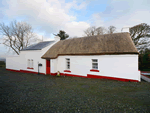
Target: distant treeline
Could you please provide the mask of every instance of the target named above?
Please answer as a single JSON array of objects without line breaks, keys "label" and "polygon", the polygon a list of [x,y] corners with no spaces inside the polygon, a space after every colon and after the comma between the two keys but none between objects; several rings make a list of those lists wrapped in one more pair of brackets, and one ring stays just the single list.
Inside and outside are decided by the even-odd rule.
[{"label": "distant treeline", "polygon": [[5,67],[5,65],[6,65],[4,61],[0,61],[0,67]]}]

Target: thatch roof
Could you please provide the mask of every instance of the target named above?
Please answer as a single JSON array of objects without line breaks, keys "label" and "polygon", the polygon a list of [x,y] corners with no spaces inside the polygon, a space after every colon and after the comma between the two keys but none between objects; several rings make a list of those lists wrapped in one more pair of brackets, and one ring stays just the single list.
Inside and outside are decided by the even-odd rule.
[{"label": "thatch roof", "polygon": [[42,58],[47,59],[54,59],[58,57],[60,55],[96,55],[113,54],[138,54],[138,52],[131,38],[129,33],[115,33],[113,34],[109,34],[93,36],[77,38],[69,39],[65,40],[61,40],[51,47],[42,57]]}]

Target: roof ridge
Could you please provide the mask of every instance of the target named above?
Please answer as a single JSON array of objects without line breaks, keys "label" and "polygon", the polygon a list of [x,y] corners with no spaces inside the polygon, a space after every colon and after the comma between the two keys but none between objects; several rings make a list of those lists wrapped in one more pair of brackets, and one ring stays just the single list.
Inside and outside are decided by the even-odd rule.
[{"label": "roof ridge", "polygon": [[[122,34],[131,34],[128,32],[120,32],[118,33],[106,34],[99,35],[87,36],[74,38],[66,39],[69,40],[77,39],[84,38],[92,37],[103,36],[109,35]],[[60,41],[64,41],[66,40],[62,40]]]}]

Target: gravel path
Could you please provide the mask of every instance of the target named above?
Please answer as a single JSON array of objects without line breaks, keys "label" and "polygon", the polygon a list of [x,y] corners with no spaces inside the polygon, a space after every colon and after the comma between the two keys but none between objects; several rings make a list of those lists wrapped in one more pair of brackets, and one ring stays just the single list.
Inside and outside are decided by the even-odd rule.
[{"label": "gravel path", "polygon": [[95,79],[84,78],[72,77],[57,77],[41,75],[20,73],[15,72],[7,71],[3,68],[0,68],[0,113],[10,112],[14,112],[16,113],[20,112],[27,113],[25,112],[31,113],[35,112],[35,113],[39,112],[60,113],[77,113],[90,112],[88,113],[95,112],[100,113],[100,112],[104,113],[117,112],[128,112],[133,113],[140,112],[149,113],[150,109],[150,84],[146,82],[137,83],[125,82],[115,81],[111,80]]}]

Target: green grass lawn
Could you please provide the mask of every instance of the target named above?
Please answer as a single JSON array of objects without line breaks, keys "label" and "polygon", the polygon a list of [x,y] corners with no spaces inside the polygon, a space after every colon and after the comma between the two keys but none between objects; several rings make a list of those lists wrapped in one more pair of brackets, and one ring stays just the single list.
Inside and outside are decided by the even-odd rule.
[{"label": "green grass lawn", "polygon": [[80,113],[87,112],[91,113],[100,112],[107,112],[105,113],[114,112],[116,113],[121,112],[139,113],[140,112],[145,113],[149,113],[150,109],[150,83],[144,82],[138,82],[140,83],[132,82],[124,82],[111,80],[99,79],[82,78],[76,77],[55,77],[53,76],[21,73],[6,71],[5,68],[0,68],[0,104],[1,102],[0,108],[0,112],[53,112],[57,113],[64,112],[73,112]]}]

